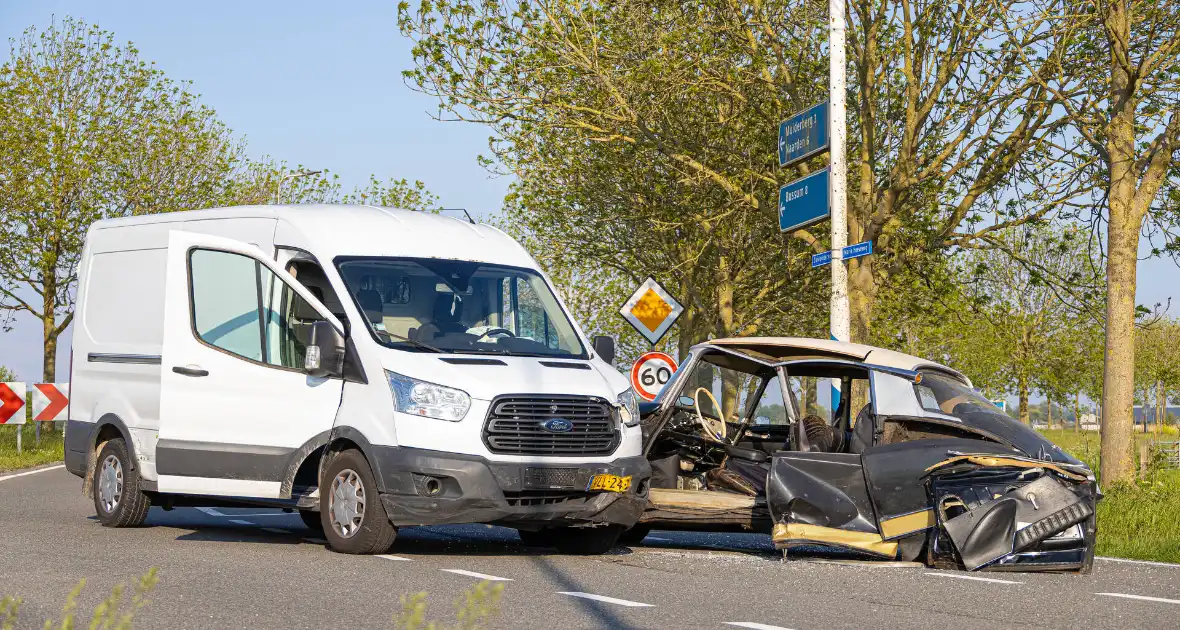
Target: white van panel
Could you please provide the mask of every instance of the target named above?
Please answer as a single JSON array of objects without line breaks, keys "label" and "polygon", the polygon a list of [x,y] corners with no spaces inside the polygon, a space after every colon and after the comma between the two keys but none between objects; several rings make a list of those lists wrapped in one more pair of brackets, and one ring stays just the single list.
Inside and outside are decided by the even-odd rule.
[{"label": "white van panel", "polygon": [[92,232],[91,246],[94,253],[148,249],[163,249],[167,247],[169,232],[175,230],[226,237],[256,245],[266,251],[272,250],[276,219],[270,218],[248,218],[184,220],[185,212],[173,215],[159,215],[159,222],[134,225],[114,225],[109,227],[101,226]]},{"label": "white van panel", "polygon": [[159,347],[163,338],[163,316],[166,249],[150,249],[95,254],[91,260],[87,282],[87,298],[80,322],[93,342],[99,346],[109,344]]}]

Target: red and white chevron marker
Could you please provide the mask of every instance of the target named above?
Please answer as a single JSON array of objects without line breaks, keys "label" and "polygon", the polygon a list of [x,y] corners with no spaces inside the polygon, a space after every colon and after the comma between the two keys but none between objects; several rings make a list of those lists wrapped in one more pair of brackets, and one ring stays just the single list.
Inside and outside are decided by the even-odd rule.
[{"label": "red and white chevron marker", "polygon": [[64,392],[68,392],[68,383],[50,383],[46,384],[34,384],[30,402],[33,408],[33,422],[39,422],[66,421],[69,400]]},{"label": "red and white chevron marker", "polygon": [[23,410],[26,398],[26,383],[0,383],[0,424],[15,425],[25,424],[26,416]]}]

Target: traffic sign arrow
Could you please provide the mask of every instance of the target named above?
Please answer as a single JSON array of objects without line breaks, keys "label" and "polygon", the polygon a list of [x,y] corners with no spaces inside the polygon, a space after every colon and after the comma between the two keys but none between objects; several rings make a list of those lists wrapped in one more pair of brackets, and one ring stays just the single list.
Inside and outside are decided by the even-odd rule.
[{"label": "traffic sign arrow", "polygon": [[32,418],[36,422],[54,421],[59,419],[58,417],[67,407],[69,402],[67,397],[59,390],[56,384],[52,383],[45,384],[35,384],[34,386],[46,400],[44,407]]},{"label": "traffic sign arrow", "polygon": [[[16,413],[22,409],[25,403],[23,395],[15,391],[7,383],[0,383],[0,424],[6,424]],[[14,424],[23,424],[24,417],[22,415]]]}]

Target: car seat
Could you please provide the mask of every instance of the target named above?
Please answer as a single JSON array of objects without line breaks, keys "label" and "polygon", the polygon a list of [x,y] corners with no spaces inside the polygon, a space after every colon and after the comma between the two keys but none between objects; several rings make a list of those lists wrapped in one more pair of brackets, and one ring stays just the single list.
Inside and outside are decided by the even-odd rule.
[{"label": "car seat", "polygon": [[872,406],[870,402],[864,406],[857,415],[849,447],[849,452],[859,454],[863,452],[874,445],[874,438],[876,430],[874,414],[872,412]]}]

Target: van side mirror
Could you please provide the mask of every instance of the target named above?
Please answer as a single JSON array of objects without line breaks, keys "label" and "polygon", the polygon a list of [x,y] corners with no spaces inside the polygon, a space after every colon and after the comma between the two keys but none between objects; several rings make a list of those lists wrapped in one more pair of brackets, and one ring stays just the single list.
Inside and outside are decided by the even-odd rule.
[{"label": "van side mirror", "polygon": [[342,375],[345,350],[345,340],[332,324],[326,321],[317,321],[312,324],[309,341],[306,349],[304,369],[308,375],[319,378],[326,377],[338,377]]},{"label": "van side mirror", "polygon": [[592,342],[594,351],[607,363],[613,364],[616,357],[616,351],[615,340],[612,336],[600,335],[593,337]]}]

